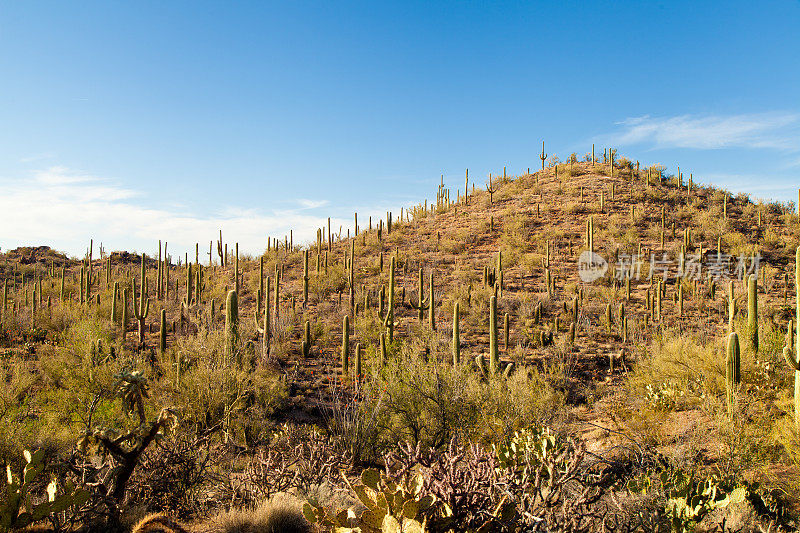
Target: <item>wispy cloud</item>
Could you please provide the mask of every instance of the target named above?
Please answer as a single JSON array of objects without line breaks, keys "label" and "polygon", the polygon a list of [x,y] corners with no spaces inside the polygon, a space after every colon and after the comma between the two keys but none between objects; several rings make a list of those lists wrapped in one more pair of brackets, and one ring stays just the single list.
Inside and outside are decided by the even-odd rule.
[{"label": "wispy cloud", "polygon": [[304,209],[310,210],[311,209],[316,209],[327,205],[329,201],[325,200],[318,200],[302,199],[298,199],[298,204]]},{"label": "wispy cloud", "polygon": [[619,130],[602,136],[598,139],[617,146],[650,144],[654,148],[688,148],[699,149],[746,148],[766,148],[791,151],[800,150],[800,113],[792,112],[769,112],[723,116],[719,115],[698,116],[689,114],[671,117],[652,117],[648,115],[626,119],[618,123]]},{"label": "wispy cloud", "polygon": [[[222,230],[226,240],[239,242],[244,251],[254,253],[265,249],[268,237],[281,237],[292,229],[296,242],[313,239],[317,229],[327,222],[327,217],[310,215],[307,210],[324,206],[328,202],[303,199],[296,200],[297,208],[270,212],[233,206],[228,206],[215,213],[199,215],[177,207],[157,208],[148,206],[146,195],[109,180],[56,166],[33,173],[30,178],[0,180],[4,192],[0,197],[0,212],[5,213],[0,228],[0,246],[4,249],[21,245],[47,244],[74,255],[81,254],[89,238],[104,243],[106,250],[127,249],[151,250],[159,238],[170,242],[170,249],[178,253],[194,249],[195,242],[200,242],[202,248]],[[348,227],[348,220],[336,218],[331,221],[335,227]]]}]

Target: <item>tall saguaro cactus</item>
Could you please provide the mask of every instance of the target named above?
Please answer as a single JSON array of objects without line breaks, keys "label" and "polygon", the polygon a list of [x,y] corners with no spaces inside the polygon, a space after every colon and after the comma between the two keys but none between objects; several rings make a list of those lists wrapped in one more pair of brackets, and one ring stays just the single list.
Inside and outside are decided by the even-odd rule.
[{"label": "tall saguaro cactus", "polygon": [[115,281],[113,287],[112,301],[111,310],[111,320],[112,324],[115,324],[117,319],[117,302],[119,295],[119,282]]},{"label": "tall saguaro cactus", "polygon": [[186,305],[190,306],[192,301],[193,289],[192,265],[193,264],[187,262],[186,279]]},{"label": "tall saguaro cactus", "polygon": [[729,281],[728,294],[728,332],[729,334],[733,332],[734,324],[734,319],[736,312],[735,287],[733,281]]},{"label": "tall saguaro cactus", "polygon": [[795,312],[796,316],[794,325],[790,319],[787,334],[787,345],[783,351],[784,356],[788,364],[795,372],[795,383],[794,402],[795,422],[800,427],[800,247],[798,247],[796,252],[795,279],[796,297]]},{"label": "tall saguaro cactus", "polygon": [[227,294],[226,300],[225,319],[225,348],[226,356],[230,359],[234,357],[236,353],[238,344],[239,332],[238,293],[234,290],[230,290]]},{"label": "tall saguaro cactus", "polygon": [[386,312],[385,324],[388,331],[388,336],[390,344],[393,342],[394,324],[395,293],[395,279],[396,257],[392,256],[390,264],[389,277],[389,287],[388,308]]},{"label": "tall saguaro cactus", "polygon": [[267,276],[266,281],[265,291],[263,294],[263,313],[261,325],[259,323],[258,311],[255,315],[256,328],[258,333],[262,335],[262,356],[266,357],[269,353],[270,329],[270,307],[269,302],[270,292],[270,282],[271,278]]},{"label": "tall saguaro cactus", "polygon": [[134,304],[134,314],[138,322],[138,327],[139,341],[140,345],[144,345],[145,325],[145,321],[149,314],[150,305],[150,301],[147,295],[147,286],[145,262],[147,258],[143,252],[141,260],[141,283],[139,300],[137,303],[135,287],[133,292]]},{"label": "tall saguaro cactus", "polygon": [[728,336],[726,354],[726,382],[728,409],[731,410],[734,402],[735,391],[741,381],[740,366],[740,347],[737,333],[733,332]]},{"label": "tall saguaro cactus", "polygon": [[348,373],[349,367],[349,316],[345,315],[343,319],[343,330],[342,339],[341,356],[342,372],[345,377]]},{"label": "tall saguaro cactus", "polygon": [[460,342],[459,307],[459,302],[456,302],[454,306],[453,317],[453,329],[452,348],[453,364],[456,365],[460,363]]},{"label": "tall saguaro cactus", "polygon": [[303,306],[305,309],[308,305],[308,285],[309,281],[308,266],[308,250],[303,250],[303,277],[302,282],[303,302]]},{"label": "tall saguaro cactus", "polygon": [[544,171],[545,167],[545,161],[547,157],[547,155],[545,152],[545,148],[544,141],[542,141],[542,151],[540,155],[541,163],[542,161],[542,171]]},{"label": "tall saguaro cactus", "polygon": [[128,288],[123,288],[122,293],[122,304],[121,323],[122,337],[123,343],[126,338],[129,318],[128,301]]},{"label": "tall saguaro cactus", "polygon": [[434,273],[432,268],[430,273],[429,282],[429,289],[428,302],[429,300],[428,310],[429,326],[431,331],[435,331],[436,327],[435,318],[435,310],[434,287]]},{"label": "tall saguaro cactus", "polygon": [[490,358],[489,365],[490,373],[494,374],[498,371],[499,365],[498,335],[497,312],[497,297],[493,295],[490,299],[489,324],[490,342]]},{"label": "tall saguaro cactus", "polygon": [[748,278],[748,312],[747,316],[748,324],[748,340],[753,351],[757,353],[759,345],[758,330],[758,308],[757,285],[757,279],[756,275],[752,274]]},{"label": "tall saguaro cactus", "polygon": [[167,333],[166,310],[162,308],[160,316],[159,344],[159,353],[163,355],[166,351],[167,345]]}]

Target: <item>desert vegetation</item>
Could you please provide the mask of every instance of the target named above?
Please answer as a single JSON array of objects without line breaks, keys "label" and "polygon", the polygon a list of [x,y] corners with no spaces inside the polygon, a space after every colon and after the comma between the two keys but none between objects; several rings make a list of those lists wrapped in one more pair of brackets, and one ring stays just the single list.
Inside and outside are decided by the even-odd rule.
[{"label": "desert vegetation", "polygon": [[534,169],[513,176],[504,168],[478,184],[468,172],[455,190],[439,181],[435,197],[375,220],[355,215],[351,228],[320,227],[313,242],[296,243],[292,236],[265,237],[265,251],[255,258],[239,253],[234,235],[200,236],[193,253],[174,258],[156,235],[151,253],[107,252],[90,241],[84,258],[74,259],[46,248],[21,248],[0,254],[2,292],[0,334],[0,460],[7,471],[0,488],[0,529],[38,528],[53,531],[129,531],[145,516],[137,531],[434,531],[790,531],[797,525],[800,482],[800,223],[794,204],[762,203],[629,158],[611,149],[559,159],[543,147]]}]

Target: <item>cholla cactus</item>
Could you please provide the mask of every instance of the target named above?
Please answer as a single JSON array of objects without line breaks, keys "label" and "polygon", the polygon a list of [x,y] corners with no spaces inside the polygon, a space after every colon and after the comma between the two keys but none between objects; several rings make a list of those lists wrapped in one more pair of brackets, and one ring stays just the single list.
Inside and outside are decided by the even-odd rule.
[{"label": "cholla cactus", "polygon": [[144,400],[149,398],[149,387],[146,376],[140,371],[130,371],[126,369],[115,375],[117,381],[116,388],[117,396],[121,398],[124,410],[129,413],[136,413],[140,419],[140,424],[144,424],[145,420]]}]

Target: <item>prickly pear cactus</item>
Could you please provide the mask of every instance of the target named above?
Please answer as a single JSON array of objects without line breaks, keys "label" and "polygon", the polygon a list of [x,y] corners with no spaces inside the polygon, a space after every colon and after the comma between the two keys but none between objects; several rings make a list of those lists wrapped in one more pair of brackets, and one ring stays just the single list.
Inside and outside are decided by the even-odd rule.
[{"label": "prickly pear cactus", "polygon": [[357,511],[353,508],[334,512],[306,502],[303,507],[303,513],[308,521],[325,529],[332,529],[340,533],[377,533],[424,532],[426,521],[424,515],[437,501],[432,495],[422,495],[423,478],[420,473],[413,474],[404,482],[398,482],[391,479],[384,473],[372,468],[362,471],[361,483],[355,484],[347,482],[350,489],[364,507],[363,511]]},{"label": "prickly pear cactus", "polygon": [[22,528],[46,518],[55,513],[62,512],[73,506],[80,506],[88,500],[89,493],[69,483],[64,486],[63,494],[58,495],[58,483],[54,480],[47,486],[47,500],[37,504],[31,503],[30,492],[31,486],[44,468],[44,450],[39,450],[33,453],[25,449],[24,454],[26,464],[21,477],[14,476],[10,466],[6,467],[7,473],[6,496],[0,507],[0,531],[13,530]]}]

